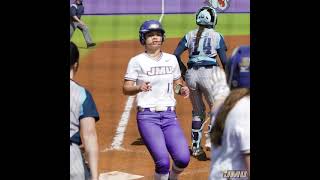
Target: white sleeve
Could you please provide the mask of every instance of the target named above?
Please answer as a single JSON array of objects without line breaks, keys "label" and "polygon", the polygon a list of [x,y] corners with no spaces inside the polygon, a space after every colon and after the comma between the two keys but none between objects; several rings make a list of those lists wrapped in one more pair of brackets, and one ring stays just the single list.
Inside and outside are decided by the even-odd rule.
[{"label": "white sleeve", "polygon": [[139,67],[137,60],[138,59],[130,59],[124,79],[134,81],[136,81],[138,77]]},{"label": "white sleeve", "polygon": [[173,70],[173,78],[174,80],[178,80],[181,76],[181,73],[177,58],[173,55],[172,55],[174,63]]},{"label": "white sleeve", "polygon": [[250,153],[250,100],[249,102],[247,101],[249,103],[244,103],[244,108],[243,106],[241,114],[239,114],[237,121],[236,130],[236,134],[240,147],[240,151],[244,153]]}]

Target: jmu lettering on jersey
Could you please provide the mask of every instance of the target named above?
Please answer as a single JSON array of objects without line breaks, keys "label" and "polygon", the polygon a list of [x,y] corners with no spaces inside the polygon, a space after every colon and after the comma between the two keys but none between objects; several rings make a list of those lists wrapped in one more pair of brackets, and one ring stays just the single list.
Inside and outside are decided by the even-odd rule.
[{"label": "jmu lettering on jersey", "polygon": [[158,67],[151,67],[149,71],[147,71],[147,75],[151,76],[158,75],[172,74],[172,67],[170,66],[162,66]]}]

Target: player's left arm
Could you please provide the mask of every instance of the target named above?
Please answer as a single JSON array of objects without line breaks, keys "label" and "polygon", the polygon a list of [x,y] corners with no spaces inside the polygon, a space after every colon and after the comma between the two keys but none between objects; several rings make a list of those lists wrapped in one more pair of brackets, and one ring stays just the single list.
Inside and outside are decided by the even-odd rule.
[{"label": "player's left arm", "polygon": [[80,132],[82,133],[82,137],[85,150],[88,156],[88,161],[92,177],[92,179],[98,179],[98,169],[99,151],[98,140],[95,125],[95,119],[92,117],[86,117],[80,120]]},{"label": "player's left arm", "polygon": [[185,84],[182,79],[183,78],[178,78],[180,79],[174,80],[174,92],[177,94],[184,96],[184,98],[188,98],[189,96],[189,89]]},{"label": "player's left arm", "polygon": [[227,54],[226,56],[227,47],[225,43],[224,39],[222,35],[220,35],[219,48],[218,47],[217,52],[221,61],[222,65],[222,67],[221,68],[225,70],[226,70],[225,67],[225,66],[227,62]]},{"label": "player's left arm", "polygon": [[[187,87],[182,79],[180,68],[178,63],[177,60],[174,60],[173,63],[174,63],[173,68],[173,88],[175,93],[184,96],[186,98],[190,97],[189,96],[189,88]],[[175,57],[174,59],[176,59]]]},{"label": "player's left arm", "polygon": [[226,66],[226,78],[229,85],[231,86],[231,82],[233,78],[234,74],[234,70],[235,56],[231,56],[229,60],[227,61]]}]

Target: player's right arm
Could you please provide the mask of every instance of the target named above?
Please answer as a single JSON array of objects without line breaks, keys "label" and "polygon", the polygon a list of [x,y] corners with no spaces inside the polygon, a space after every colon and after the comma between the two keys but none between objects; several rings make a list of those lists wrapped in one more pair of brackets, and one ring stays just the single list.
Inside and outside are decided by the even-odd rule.
[{"label": "player's right arm", "polygon": [[123,94],[126,95],[135,95],[140,92],[146,92],[151,90],[151,86],[149,82],[143,82],[143,83],[139,85],[135,85],[135,81],[127,80],[125,78],[123,86]]},{"label": "player's right arm", "polygon": [[91,95],[87,90],[86,92],[86,98],[82,105],[82,110],[81,114],[79,118],[80,120],[80,130],[82,141],[84,145],[85,151],[86,152],[88,156],[88,160],[91,173],[92,179],[98,179],[99,175],[98,174],[99,148],[97,134],[95,124],[96,126],[96,121],[100,120],[99,119],[99,114],[93,99]]},{"label": "player's right arm", "polygon": [[92,179],[98,179],[98,169],[99,151],[98,140],[95,126],[96,120],[92,117],[86,117],[80,120],[80,130],[82,133],[82,139],[84,146],[86,153],[87,151],[88,157],[88,161],[92,177]]},{"label": "player's right arm", "polygon": [[130,59],[124,79],[125,79],[123,85],[123,94],[126,95],[135,95],[140,92],[144,92],[149,91],[151,90],[151,86],[149,82],[145,82],[139,83],[137,86],[136,82],[138,78],[139,72],[141,72],[139,64],[138,59],[133,58],[131,59]]}]

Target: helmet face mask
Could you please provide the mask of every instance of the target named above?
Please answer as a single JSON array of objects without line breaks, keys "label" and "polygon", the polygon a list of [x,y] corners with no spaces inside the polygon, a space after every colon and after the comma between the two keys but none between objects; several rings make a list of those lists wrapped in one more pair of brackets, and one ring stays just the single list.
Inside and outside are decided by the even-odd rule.
[{"label": "helmet face mask", "polygon": [[200,26],[200,25],[204,26],[208,26],[209,27],[214,28],[217,23],[217,15],[216,11],[212,8],[208,6],[206,6],[201,8],[200,8],[196,14],[196,24]]},{"label": "helmet face mask", "polygon": [[145,41],[146,41],[145,37],[146,33],[153,31],[158,31],[162,33],[162,42],[164,41],[165,35],[165,31],[162,26],[160,22],[156,20],[147,20],[149,21],[145,21],[140,27],[139,34],[139,39],[141,44],[144,45],[145,45]]}]

